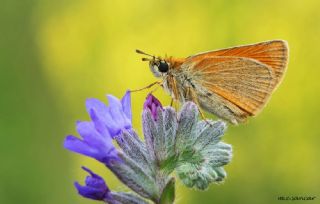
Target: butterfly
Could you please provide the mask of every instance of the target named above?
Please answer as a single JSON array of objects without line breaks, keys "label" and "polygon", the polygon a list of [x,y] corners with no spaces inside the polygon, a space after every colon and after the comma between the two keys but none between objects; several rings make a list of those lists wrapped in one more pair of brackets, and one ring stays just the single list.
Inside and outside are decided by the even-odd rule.
[{"label": "butterfly", "polygon": [[254,44],[234,47],[200,53],[185,58],[163,57],[157,57],[136,49],[137,53],[149,56],[152,58],[142,58],[143,61],[148,61],[150,69],[154,76],[162,79],[161,82],[157,82],[149,86],[159,83],[172,98],[183,103],[187,101],[192,101],[205,110],[233,124],[244,123],[249,116],[255,116],[262,110],[270,98],[271,95],[278,86],[282,80],[286,71],[288,62],[288,45],[286,41],[282,40],[272,40]]}]

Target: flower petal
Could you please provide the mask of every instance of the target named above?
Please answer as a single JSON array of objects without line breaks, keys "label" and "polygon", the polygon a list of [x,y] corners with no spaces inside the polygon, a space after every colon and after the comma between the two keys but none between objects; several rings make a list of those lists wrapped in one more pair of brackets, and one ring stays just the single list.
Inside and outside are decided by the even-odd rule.
[{"label": "flower petal", "polygon": [[121,100],[122,107],[123,111],[126,115],[126,116],[131,122],[132,124],[132,118],[131,103],[131,92],[128,90],[125,94]]},{"label": "flower petal", "polygon": [[98,117],[94,109],[91,109],[89,113],[90,117],[94,124],[95,129],[104,137],[106,138],[110,138],[110,137],[112,138],[107,127],[108,126],[106,126],[104,121]]},{"label": "flower petal", "polygon": [[151,94],[149,94],[146,99],[145,103],[144,104],[144,110],[149,109],[152,114],[153,119],[156,121],[158,117],[158,108],[164,109],[162,107],[162,105],[158,99]]},{"label": "flower petal", "polygon": [[105,193],[100,191],[101,190],[90,187],[85,186],[81,186],[79,183],[75,182],[74,184],[78,191],[78,193],[84,197],[89,198],[95,200],[103,200],[105,196]]},{"label": "flower petal", "polygon": [[[125,128],[130,128],[131,126],[131,116],[129,117],[126,116],[128,115],[124,112],[124,108],[122,100],[121,101],[115,97],[111,95],[108,95],[107,97],[109,102],[110,112],[112,115],[113,119],[117,121],[118,118],[120,123],[121,122]],[[129,110],[131,114],[130,99],[130,96],[127,92],[126,95],[123,97],[125,100],[129,100],[129,106],[130,110]],[[126,99],[125,97],[127,97],[128,98],[128,95],[129,97],[129,99]],[[128,103],[127,101],[126,103]]]},{"label": "flower petal", "polygon": [[116,124],[110,114],[109,107],[108,107],[102,102],[97,99],[89,99],[86,101],[87,111],[91,116],[91,112],[94,111],[96,115],[96,118],[90,118],[94,121],[92,122],[96,122],[96,120],[100,120],[105,123],[104,124],[109,126],[111,127],[116,126]]},{"label": "flower petal", "polygon": [[71,135],[70,135],[66,137],[64,143],[64,147],[69,150],[77,153],[85,155],[90,157],[97,158],[99,154],[98,150],[95,148],[90,146],[90,145],[76,137]]},{"label": "flower petal", "polygon": [[109,112],[111,115],[112,119],[116,122],[117,126],[115,128],[109,129],[111,134],[112,135],[116,135],[120,133],[121,129],[130,129],[131,127],[131,121],[126,115],[123,111],[122,105],[119,99],[111,95],[109,95],[107,96],[109,103]]},{"label": "flower petal", "polygon": [[103,200],[106,198],[110,199],[110,196],[107,194],[110,194],[110,191],[102,177],[94,173],[89,169],[85,167],[82,167],[83,170],[87,171],[90,175],[86,177],[85,186],[81,186],[78,182],[75,182],[74,184],[78,191],[80,195],[84,196],[84,197],[96,200]]},{"label": "flower petal", "polygon": [[108,109],[106,105],[104,103],[97,99],[91,98],[86,100],[86,108],[88,113],[90,113],[91,108],[92,109],[96,111],[102,115],[108,114]]},{"label": "flower petal", "polygon": [[88,99],[86,102],[87,110],[91,118],[95,125],[95,127],[99,132],[105,136],[107,131],[109,132],[111,137],[118,135],[122,130],[127,129],[127,130],[132,128],[130,98],[129,92],[128,91],[121,101],[115,97],[111,95],[107,96],[109,103],[109,107],[100,101],[96,99]]},{"label": "flower petal", "polygon": [[112,117],[110,113],[110,108],[108,107],[102,102],[96,99],[88,99],[86,102],[87,111],[89,114],[92,120],[95,124],[97,127],[99,132],[102,132],[100,133],[105,134],[106,131],[109,131],[112,137],[114,134],[114,133],[118,128],[117,129],[118,126],[114,119]]},{"label": "flower petal", "polygon": [[94,178],[103,180],[104,179],[100,176],[94,173],[88,168],[84,166],[80,167],[85,171],[87,172]]},{"label": "flower petal", "polygon": [[86,185],[86,186],[90,186],[91,187],[100,189],[104,191],[109,191],[108,187],[107,187],[105,182],[102,177],[101,177],[98,175],[93,173],[92,171],[85,167],[82,167],[82,169],[83,169],[89,173],[90,173],[90,176],[87,176],[85,181]]},{"label": "flower petal", "polygon": [[85,141],[92,146],[99,148],[99,149],[104,148],[109,149],[113,146],[111,137],[106,136],[104,137],[96,131],[94,124],[91,122],[77,122],[77,130],[81,137],[84,138]]}]

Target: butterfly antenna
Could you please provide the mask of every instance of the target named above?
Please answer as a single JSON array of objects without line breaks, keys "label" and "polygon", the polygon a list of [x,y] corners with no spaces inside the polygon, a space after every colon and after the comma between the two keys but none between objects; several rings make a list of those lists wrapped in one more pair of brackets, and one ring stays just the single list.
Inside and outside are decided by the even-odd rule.
[{"label": "butterfly antenna", "polygon": [[152,61],[152,59],[148,58],[142,58],[142,61]]},{"label": "butterfly antenna", "polygon": [[[152,57],[154,59],[158,59],[160,58],[153,56],[155,55],[148,54],[138,49],[136,49],[136,53],[148,56]],[[151,61],[151,59],[146,58],[142,58],[142,61]]]}]

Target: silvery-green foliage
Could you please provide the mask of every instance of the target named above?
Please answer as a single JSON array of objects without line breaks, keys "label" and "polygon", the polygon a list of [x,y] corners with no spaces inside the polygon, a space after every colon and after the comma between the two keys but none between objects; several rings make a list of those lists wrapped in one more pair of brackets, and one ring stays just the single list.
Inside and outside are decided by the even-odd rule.
[{"label": "silvery-green foliage", "polygon": [[[208,120],[206,121],[198,121],[190,128],[185,132],[186,128],[181,128],[181,135],[188,135],[188,140],[180,140],[182,144],[176,146],[185,147],[185,149],[179,149],[180,155],[176,170],[179,177],[186,186],[191,187],[195,187],[202,190],[206,189],[211,182],[220,182],[226,177],[226,173],[222,167],[224,165],[230,162],[232,155],[232,150],[231,146],[220,141],[220,140],[226,129],[226,124],[221,121],[212,121]],[[186,114],[187,119],[178,122],[184,123],[184,121],[194,121],[194,117],[198,114],[190,114],[193,112],[197,112],[197,107],[193,104],[188,104],[182,108],[181,115],[184,112],[191,111],[188,115]],[[180,123],[179,124],[180,129]]]},{"label": "silvery-green foliage", "polygon": [[195,187],[199,189],[205,189],[213,182],[220,182],[227,176],[222,166],[230,162],[232,155],[232,150],[231,146],[220,141],[226,129],[226,124],[222,121],[199,120],[199,112],[197,107],[193,102],[188,102],[183,105],[181,110],[177,115],[171,107],[167,107],[162,110],[159,106],[158,111],[158,116],[155,121],[150,111],[143,112],[143,127],[147,148],[150,152],[151,157],[159,169],[166,174],[169,174],[176,169],[177,174],[184,184],[189,187]]},{"label": "silvery-green foliage", "polygon": [[155,201],[159,200],[161,192],[158,185],[156,175],[156,170],[144,143],[140,140],[134,131],[124,131],[119,135],[115,138],[119,146],[124,152],[119,152],[119,156],[124,161],[121,163],[116,163],[112,165],[111,169],[117,176],[120,180],[130,188],[141,196]]},{"label": "silvery-green foliage", "polygon": [[111,204],[149,204],[146,201],[130,193],[118,192],[111,192],[111,197],[113,198],[108,201],[108,200],[105,201]]},{"label": "silvery-green foliage", "polygon": [[[138,136],[133,130],[129,131],[124,131],[115,138],[121,150],[118,155],[122,159],[122,163],[115,163],[111,165],[111,169],[117,176],[120,180],[140,196],[151,200],[155,203],[173,203],[174,199],[174,179],[171,174],[175,171],[178,176],[187,187],[193,187],[203,190],[207,188],[211,183],[220,182],[227,176],[222,166],[230,162],[232,154],[232,150],[231,146],[220,141],[226,129],[226,124],[221,121],[199,120],[199,112],[197,106],[191,102],[186,102],[178,113],[171,107],[165,107],[159,106],[154,110],[144,109],[142,116],[143,120],[143,130],[145,142],[141,141]],[[132,195],[118,193],[116,195],[119,200],[128,198]],[[138,202],[140,198],[133,197],[132,203]]]}]

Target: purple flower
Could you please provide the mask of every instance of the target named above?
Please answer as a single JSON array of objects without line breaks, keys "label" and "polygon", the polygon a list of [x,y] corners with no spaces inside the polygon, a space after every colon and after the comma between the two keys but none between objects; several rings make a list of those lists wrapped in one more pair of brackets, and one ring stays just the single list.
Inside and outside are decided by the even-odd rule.
[{"label": "purple flower", "polygon": [[112,138],[117,135],[121,133],[122,130],[127,130],[132,128],[132,119],[131,106],[130,93],[128,90],[121,101],[115,97],[110,95],[107,96],[109,100],[109,106],[96,99],[87,99],[86,104],[87,110],[91,117],[92,122],[77,122],[77,130],[83,140],[71,135],[67,136],[64,143],[64,147],[72,151],[94,158],[110,167],[110,160],[120,160],[117,151],[112,143]]},{"label": "purple flower", "polygon": [[112,143],[112,138],[107,133],[103,135],[98,132],[95,128],[93,122],[77,122],[77,130],[80,135],[83,139],[82,140],[74,136],[70,135],[66,137],[64,143],[64,147],[69,150],[75,152],[94,158],[108,166],[111,160],[120,160],[116,149]]},{"label": "purple flower", "polygon": [[130,91],[127,91],[123,98],[120,100],[115,97],[111,95],[107,95],[108,100],[109,102],[109,106],[107,106],[102,102],[96,99],[87,99],[86,104],[87,110],[94,124],[97,131],[104,135],[109,135],[113,138],[121,133],[122,130],[128,130],[132,129],[132,121],[131,104]]},{"label": "purple flower", "polygon": [[78,193],[84,197],[96,200],[110,200],[111,198],[110,191],[102,177],[101,177],[98,175],[93,173],[92,171],[85,167],[83,167],[81,168],[90,174],[90,176],[87,176],[85,182],[85,186],[81,186],[78,182],[75,182],[74,184],[78,191]]},{"label": "purple flower", "polygon": [[163,109],[161,104],[159,100],[151,94],[149,94],[146,99],[146,100],[144,104],[144,109],[149,109],[151,112],[152,116],[155,121],[157,121],[158,115],[158,107],[162,109]]}]

